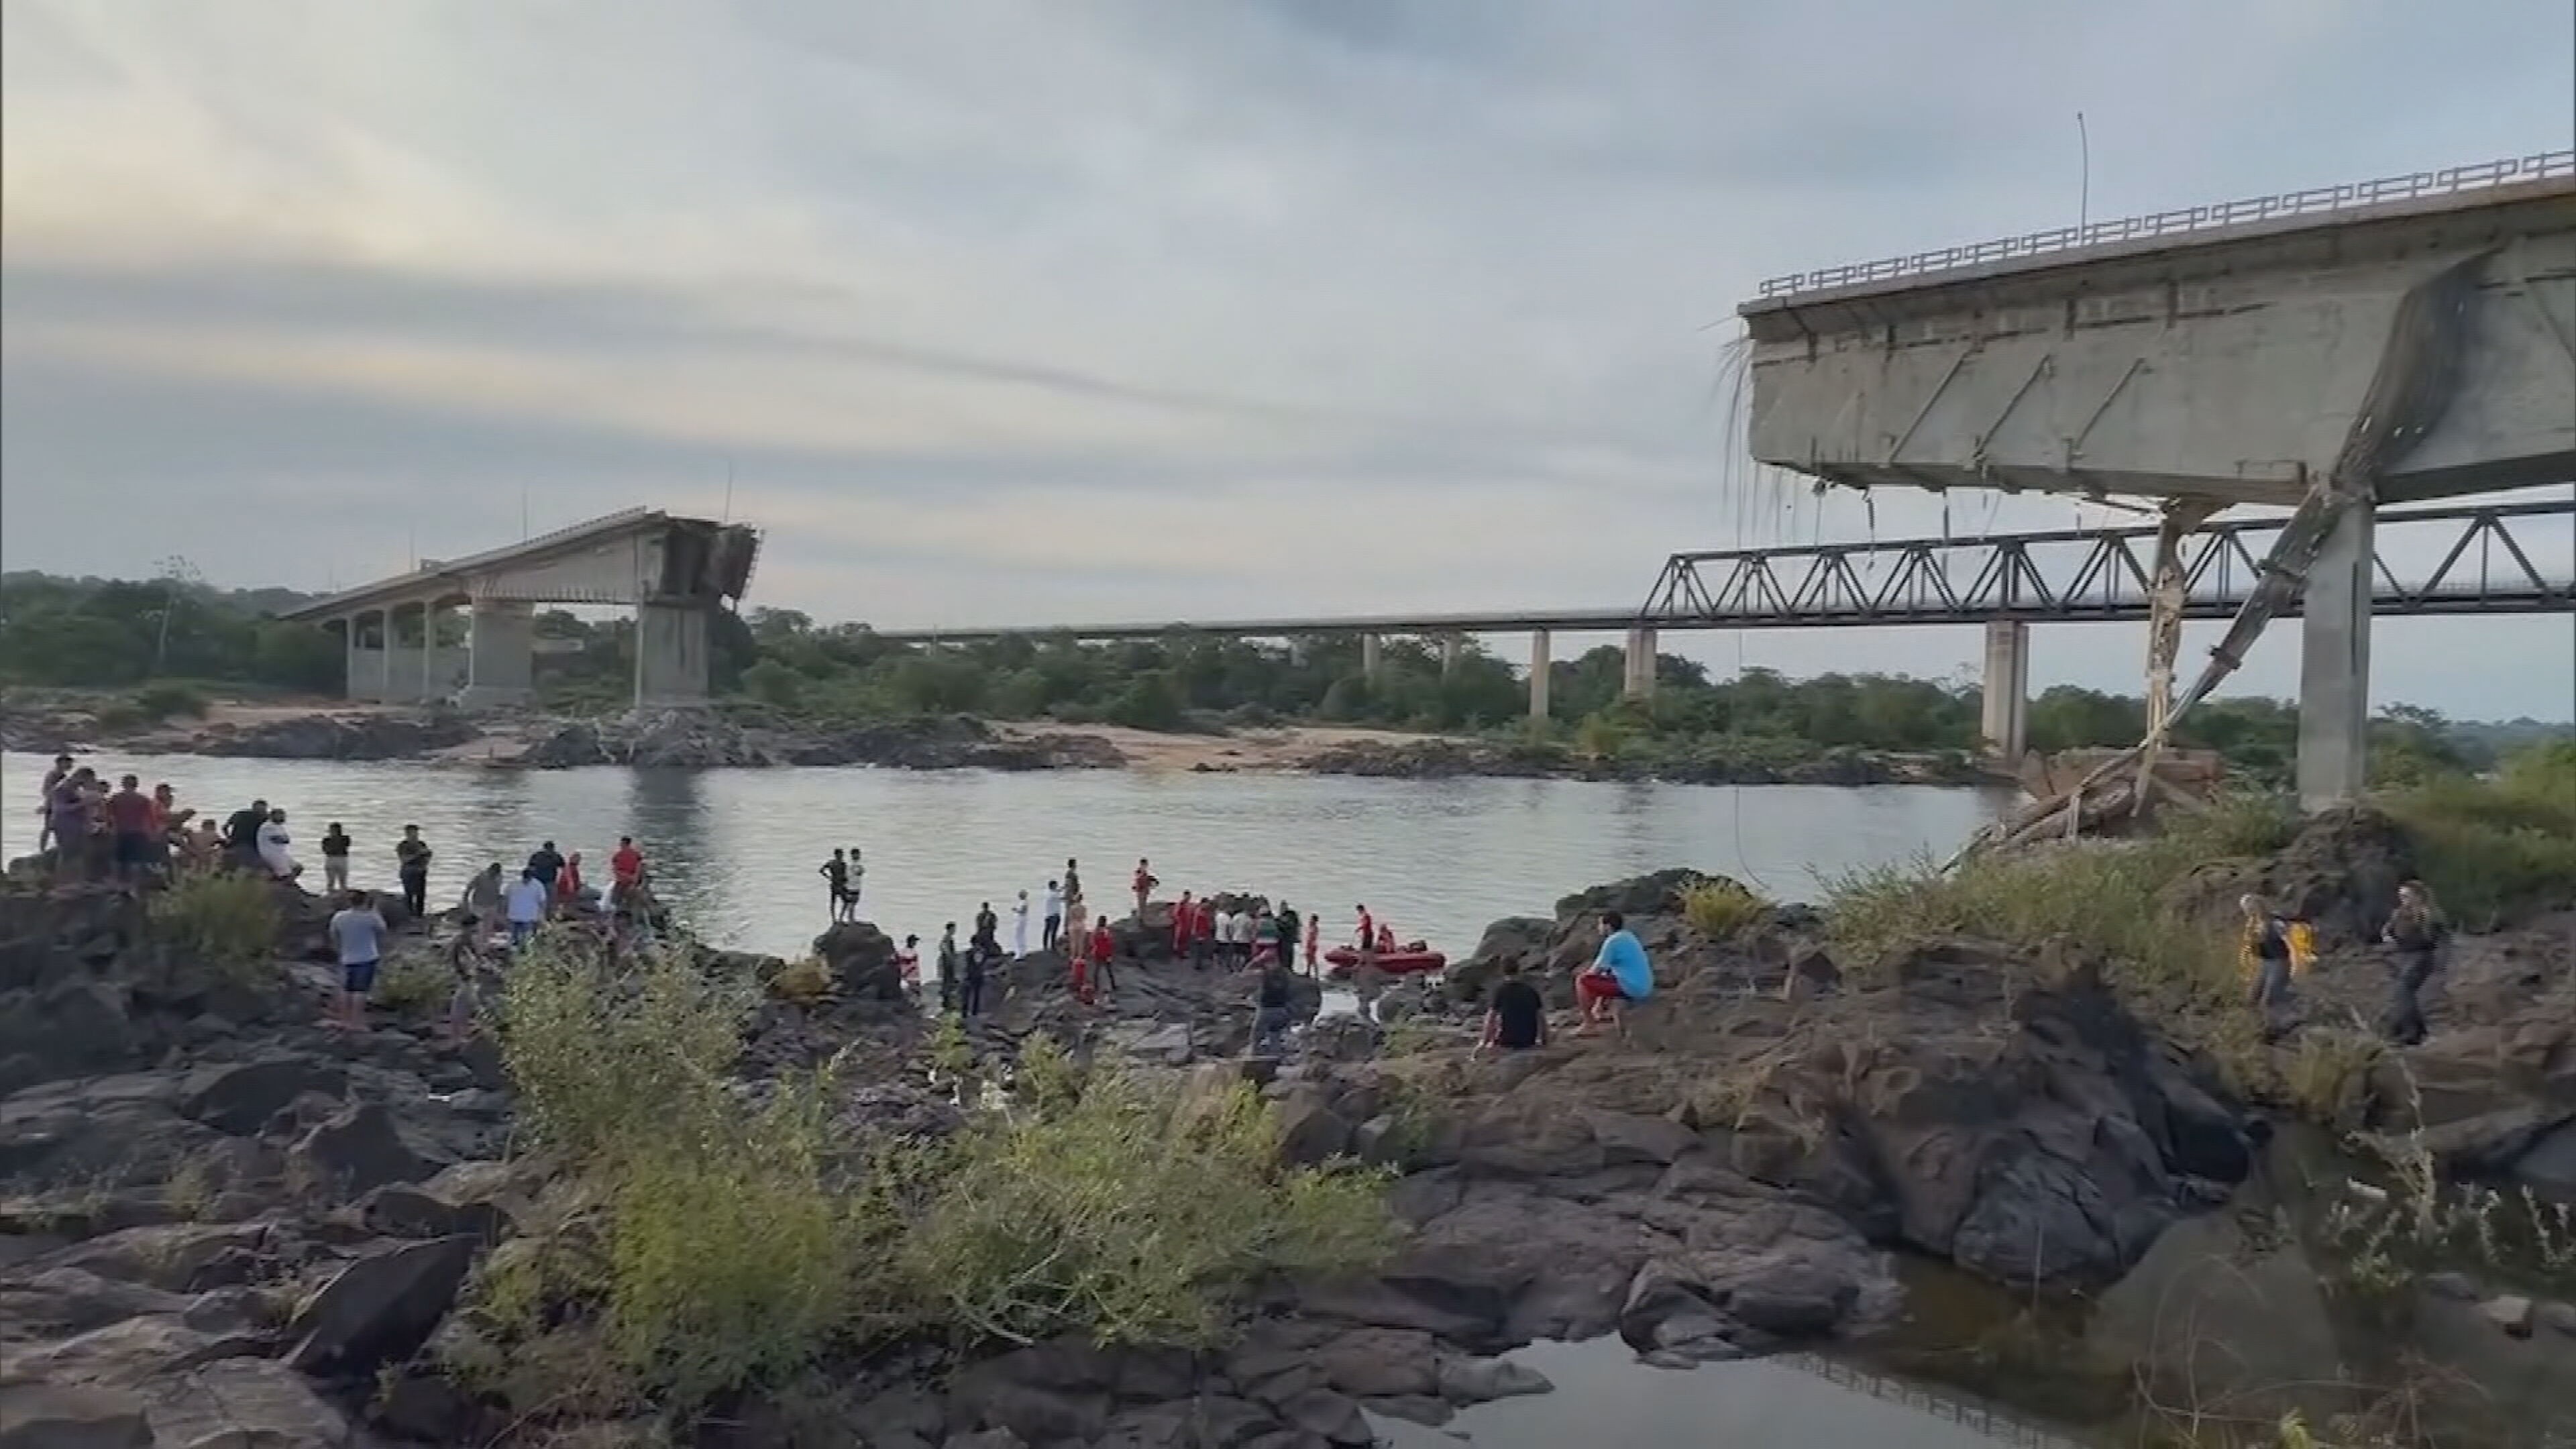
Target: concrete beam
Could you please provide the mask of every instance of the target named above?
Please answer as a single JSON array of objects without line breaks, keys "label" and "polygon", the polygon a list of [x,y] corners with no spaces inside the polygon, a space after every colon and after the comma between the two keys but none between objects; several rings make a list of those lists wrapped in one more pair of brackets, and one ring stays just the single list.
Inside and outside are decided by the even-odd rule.
[{"label": "concrete beam", "polygon": [[1987,749],[2005,761],[2017,763],[2027,750],[2029,627],[2019,620],[1993,620],[1986,623],[1981,714],[1981,734]]},{"label": "concrete beam", "polygon": [[703,605],[647,603],[638,607],[636,642],[636,704],[637,708],[688,707],[706,704],[711,688],[709,609]]},{"label": "concrete beam", "polygon": [[1551,715],[1552,641],[1549,631],[1542,629],[1532,631],[1529,680],[1529,715],[1533,722],[1545,723]]},{"label": "concrete beam", "polygon": [[468,681],[462,698],[466,708],[481,709],[524,703],[533,696],[534,608],[529,603],[500,600],[478,600],[472,607]]},{"label": "concrete beam", "polygon": [[2375,517],[2369,506],[2348,508],[2325,541],[2307,577],[2302,635],[2297,784],[2302,807],[2313,812],[2356,799],[2366,787],[2369,672]]},{"label": "concrete beam", "polygon": [[1624,697],[1639,701],[1651,700],[1655,688],[1657,669],[1656,661],[1657,637],[1655,628],[1640,626],[1629,629],[1626,647],[1624,686]]}]

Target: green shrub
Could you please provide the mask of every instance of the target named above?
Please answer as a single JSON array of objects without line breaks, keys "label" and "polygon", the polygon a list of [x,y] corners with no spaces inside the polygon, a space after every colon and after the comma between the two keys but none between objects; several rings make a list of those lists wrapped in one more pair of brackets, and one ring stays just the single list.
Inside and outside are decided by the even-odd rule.
[{"label": "green shrub", "polygon": [[1773,907],[1772,903],[1739,883],[1727,878],[1710,878],[1695,883],[1682,890],[1682,901],[1684,918],[1697,930],[1712,937],[1729,935],[1744,926],[1767,917]]},{"label": "green shrub", "polygon": [[183,874],[170,888],[151,898],[150,917],[154,933],[192,963],[225,978],[250,985],[263,980],[276,948],[282,920],[271,883],[254,875],[225,872]]},{"label": "green shrub", "polygon": [[2450,776],[2381,797],[2386,809],[2405,826],[2414,848],[2419,873],[2454,920],[2473,929],[2486,929],[2524,912],[2576,903],[2576,746],[2556,741],[2517,753],[2489,781]]},{"label": "green shrub", "polygon": [[722,1141],[736,1108],[726,1076],[740,1050],[738,1023],[751,997],[742,983],[704,980],[675,955],[653,952],[625,971],[612,970],[581,938],[549,930],[513,960],[503,1000],[500,1037],[505,1064],[520,1090],[522,1122],[545,1144],[577,1160],[615,1159],[674,1138]]},{"label": "green shrub", "polygon": [[176,717],[201,718],[209,712],[212,704],[203,691],[184,683],[163,682],[146,685],[136,691],[130,703],[140,717],[156,722]]},{"label": "green shrub", "polygon": [[1392,1247],[1392,1229],[1376,1173],[1277,1166],[1277,1114],[1244,1083],[1231,1084],[1222,1098],[1183,1108],[1177,1090],[1114,1070],[1096,1071],[1076,1094],[972,1126],[936,1165],[937,1190],[906,1236],[899,1261],[908,1289],[940,1319],[978,1334],[1022,1342],[1079,1329],[1104,1342],[1209,1344],[1228,1326],[1231,1295],[1269,1273],[1364,1267]]},{"label": "green shrub", "polygon": [[390,964],[378,979],[371,1000],[403,1019],[421,1019],[445,1014],[454,997],[458,981],[454,972],[439,964],[413,956]]}]

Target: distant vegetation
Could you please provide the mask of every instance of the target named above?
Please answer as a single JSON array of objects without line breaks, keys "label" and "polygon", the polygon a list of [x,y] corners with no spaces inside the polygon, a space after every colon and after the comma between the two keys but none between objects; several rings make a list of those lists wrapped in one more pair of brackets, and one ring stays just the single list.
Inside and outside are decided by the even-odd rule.
[{"label": "distant vegetation", "polygon": [[[1362,678],[1357,640],[1323,635],[1280,644],[1194,635],[1086,646],[1065,638],[1011,640],[930,650],[887,644],[862,624],[821,625],[794,609],[719,615],[712,639],[720,694],[769,713],[823,723],[952,714],[1182,730],[1315,722],[1526,737],[1526,678],[1509,663],[1471,644],[1455,673],[1444,676],[1435,642],[1387,639],[1379,680]],[[1829,750],[1968,752],[1977,747],[1980,694],[1976,686],[1885,675],[1828,674],[1797,681],[1758,667],[1721,679],[1695,661],[1664,655],[1651,707],[1624,702],[1622,651],[1605,645],[1554,665],[1547,736],[1590,759],[1647,762],[1687,759],[1787,766]],[[331,690],[340,684],[341,650],[330,634],[263,614],[299,600],[278,590],[229,594],[174,580],[122,582],[14,574],[0,578],[0,683],[122,689],[173,679],[256,689]],[[2374,771],[2389,785],[2491,768],[2503,752],[2536,739],[2571,737],[2565,724],[2460,725],[2428,710],[2395,706],[2375,724]],[[540,698],[557,710],[607,712],[631,697],[632,624],[551,610],[538,615]],[[2296,751],[2295,709],[2282,701],[2250,698],[2208,701],[2177,732],[2182,747],[2216,749],[2258,783],[2286,780]],[[2029,742],[2039,750],[2128,746],[2144,731],[2141,700],[2059,685],[2032,701]],[[199,693],[155,685],[127,705],[127,714],[154,720],[203,708]]]}]

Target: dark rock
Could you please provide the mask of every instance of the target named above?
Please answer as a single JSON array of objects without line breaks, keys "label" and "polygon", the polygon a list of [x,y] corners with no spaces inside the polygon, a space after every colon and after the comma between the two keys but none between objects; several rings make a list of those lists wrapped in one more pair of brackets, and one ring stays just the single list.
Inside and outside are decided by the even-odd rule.
[{"label": "dark rock", "polygon": [[189,752],[217,757],[365,761],[412,758],[465,744],[480,737],[480,728],[459,713],[440,711],[414,717],[376,712],[337,715],[318,714],[236,726],[219,724],[202,729],[189,743]]},{"label": "dark rock", "polygon": [[417,1182],[432,1175],[436,1166],[413,1150],[402,1138],[392,1116],[382,1104],[364,1103],[348,1107],[312,1129],[290,1150],[290,1167],[315,1184],[344,1197],[356,1197],[388,1183]]},{"label": "dark rock", "polygon": [[173,1293],[199,1291],[215,1286],[216,1266],[235,1253],[257,1261],[274,1231],[262,1223],[208,1224],[177,1223],[133,1227],[104,1234],[55,1253],[43,1266],[73,1268],[105,1278],[147,1285]]},{"label": "dark rock", "polygon": [[0,1279],[0,1323],[6,1323],[12,1331],[31,1336],[70,1336],[143,1315],[182,1316],[192,1301],[171,1291],[105,1277],[79,1268],[59,1267],[19,1277]]},{"label": "dark rock", "polygon": [[1474,1360],[1447,1358],[1439,1362],[1438,1391],[1449,1402],[1463,1407],[1504,1398],[1552,1392],[1554,1385],[1540,1372],[1506,1359]]},{"label": "dark rock", "polygon": [[153,1449],[155,1440],[145,1399],[133,1392],[86,1385],[0,1380],[0,1449]]},{"label": "dark rock", "polygon": [[372,1423],[404,1438],[427,1444],[453,1444],[465,1442],[480,1412],[474,1399],[441,1373],[411,1370],[391,1379],[376,1396],[369,1410]]},{"label": "dark rock", "polygon": [[455,1301],[479,1243],[463,1235],[387,1248],[353,1261],[305,1303],[288,1326],[299,1341],[289,1358],[294,1367],[310,1373],[371,1371],[377,1364],[410,1354],[424,1344]]},{"label": "dark rock", "polygon": [[268,1056],[244,1062],[200,1068],[187,1076],[178,1106],[184,1116],[227,1133],[242,1136],[256,1134],[273,1115],[307,1093],[335,1099],[346,1089],[346,1071],[337,1065],[294,1056]]},{"label": "dark rock", "polygon": [[19,1062],[12,1070],[25,1084],[112,1070],[136,1061],[145,1041],[129,1017],[124,991],[108,982],[86,979],[67,979],[38,992],[24,991],[0,995],[0,1055]]},{"label": "dark rock", "polygon": [[1292,1165],[1316,1165],[1344,1152],[1351,1140],[1351,1126],[1315,1095],[1301,1092],[1292,1095],[1279,1110],[1281,1160]]},{"label": "dark rock", "polygon": [[814,942],[814,952],[843,993],[853,999],[894,1002],[906,999],[896,961],[897,943],[869,922],[836,923]]},{"label": "dark rock", "polygon": [[1679,1156],[1699,1144],[1698,1134],[1667,1118],[1592,1109],[1582,1115],[1602,1150],[1602,1161],[1607,1164],[1638,1163],[1669,1165]]},{"label": "dark rock", "polygon": [[320,1398],[302,1376],[278,1361],[232,1357],[159,1380],[151,1388],[155,1444],[211,1449],[215,1446],[242,1446],[246,1449],[342,1449],[351,1443],[351,1426],[341,1412]]},{"label": "dark rock", "polygon": [[1332,1445],[1363,1449],[1375,1443],[1375,1436],[1359,1406],[1349,1398],[1326,1389],[1313,1389],[1297,1395],[1278,1406],[1280,1417],[1293,1427],[1320,1437]]},{"label": "dark rock", "polygon": [[496,1241],[509,1226],[509,1217],[491,1201],[452,1203],[423,1188],[404,1183],[391,1183],[371,1191],[358,1205],[359,1220],[371,1231],[385,1236],[420,1239],[466,1236],[485,1242]]}]

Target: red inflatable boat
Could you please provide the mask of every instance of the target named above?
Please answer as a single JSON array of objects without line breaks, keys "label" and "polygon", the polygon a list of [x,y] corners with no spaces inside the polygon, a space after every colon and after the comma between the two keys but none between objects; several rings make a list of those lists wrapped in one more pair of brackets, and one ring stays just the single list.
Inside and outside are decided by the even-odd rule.
[{"label": "red inflatable boat", "polygon": [[[1442,970],[1446,963],[1445,955],[1420,943],[1414,943],[1400,950],[1377,953],[1374,959],[1376,969],[1395,975],[1413,974]],[[1323,953],[1323,959],[1329,965],[1328,975],[1343,976],[1361,962],[1361,955],[1355,948],[1344,946]]]}]

